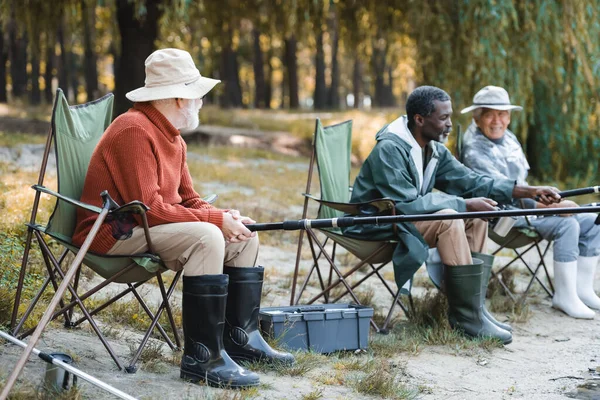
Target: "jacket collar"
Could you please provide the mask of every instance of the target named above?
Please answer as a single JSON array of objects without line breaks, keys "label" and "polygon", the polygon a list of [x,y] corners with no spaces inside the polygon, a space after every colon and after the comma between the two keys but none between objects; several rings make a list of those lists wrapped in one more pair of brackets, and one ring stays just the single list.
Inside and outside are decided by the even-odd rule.
[{"label": "jacket collar", "polygon": [[[389,128],[395,123],[402,119],[405,120],[407,116],[402,116],[393,122],[384,126],[380,130],[376,135],[376,141],[391,140],[395,143],[402,147],[405,151],[410,152],[412,146],[407,142],[401,138],[398,134],[391,132]],[[439,158],[439,152],[437,146],[444,146],[442,144],[432,141],[426,146],[431,150],[426,152],[427,154],[431,151],[431,157]]]},{"label": "jacket collar", "polygon": [[173,126],[165,116],[148,102],[135,102],[133,108],[133,109],[142,112],[158,129],[169,141],[173,142],[177,136],[180,136],[180,131]]}]

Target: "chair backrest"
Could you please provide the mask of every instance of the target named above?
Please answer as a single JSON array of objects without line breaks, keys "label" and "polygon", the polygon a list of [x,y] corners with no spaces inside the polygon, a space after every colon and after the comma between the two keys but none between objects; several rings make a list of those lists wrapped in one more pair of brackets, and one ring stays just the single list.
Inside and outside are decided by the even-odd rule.
[{"label": "chair backrest", "polygon": [[[59,193],[73,199],[80,199],[91,156],[97,144],[105,130],[111,122],[114,98],[113,94],[108,94],[97,100],[80,105],[69,106],[62,90],[58,89],[56,95],[52,114],[51,131],[54,140],[57,170],[58,188]],[[76,207],[61,200],[57,200],[56,206],[47,224],[46,231],[55,236],[70,239],[74,231],[76,222]]]},{"label": "chair backrest", "polygon": [[[317,121],[314,142],[320,186],[322,200],[334,202],[345,203],[349,201],[350,197],[351,148],[352,142],[352,121],[350,120],[331,126],[323,127],[319,119]],[[332,218],[339,217],[344,213],[326,206],[321,206],[318,212],[318,218]]]}]

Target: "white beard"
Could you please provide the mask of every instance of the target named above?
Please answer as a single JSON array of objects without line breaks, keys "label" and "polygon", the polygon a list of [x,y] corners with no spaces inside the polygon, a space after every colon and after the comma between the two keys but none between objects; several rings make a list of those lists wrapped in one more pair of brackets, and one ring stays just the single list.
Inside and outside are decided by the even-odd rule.
[{"label": "white beard", "polygon": [[181,120],[181,124],[175,128],[182,130],[192,130],[197,128],[200,124],[199,117],[199,111],[201,103],[197,102],[195,99],[189,102],[189,106],[182,109]]}]

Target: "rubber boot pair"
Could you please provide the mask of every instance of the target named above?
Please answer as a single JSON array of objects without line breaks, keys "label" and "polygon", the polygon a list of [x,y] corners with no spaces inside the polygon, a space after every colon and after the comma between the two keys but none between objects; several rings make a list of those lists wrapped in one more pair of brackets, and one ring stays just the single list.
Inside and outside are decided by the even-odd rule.
[{"label": "rubber boot pair", "polygon": [[226,274],[218,275],[184,276],[182,306],[184,337],[184,354],[181,362],[180,377],[192,382],[204,381],[211,386],[239,388],[259,385],[259,376],[237,364],[236,361],[248,361],[265,360],[269,362],[278,362],[291,365],[294,361],[292,354],[274,351],[264,340],[258,329],[258,320],[264,272],[264,268],[233,268],[225,267]]},{"label": "rubber boot pair", "polygon": [[485,288],[487,288],[487,273],[484,277],[484,263],[481,259],[473,258],[473,265],[445,266],[445,286],[449,307],[448,315],[450,324],[454,329],[460,329],[467,335],[473,337],[490,337],[499,339],[504,344],[512,343],[512,336],[510,332],[501,328],[485,317],[483,312],[485,299]]},{"label": "rubber boot pair", "polygon": [[[582,263],[577,261],[565,262],[554,261],[554,284],[555,292],[552,301],[553,307],[562,311],[573,318],[586,319],[594,319],[595,313],[583,300],[593,305],[591,301],[595,295],[593,291],[594,274],[596,266],[595,263],[592,271],[585,262]],[[597,258],[594,262],[597,263]]]}]

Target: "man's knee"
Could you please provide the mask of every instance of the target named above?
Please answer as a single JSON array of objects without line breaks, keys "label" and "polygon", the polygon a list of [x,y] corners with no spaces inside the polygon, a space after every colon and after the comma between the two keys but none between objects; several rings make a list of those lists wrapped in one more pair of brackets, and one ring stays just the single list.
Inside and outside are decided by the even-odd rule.
[{"label": "man's knee", "polygon": [[565,217],[560,219],[559,224],[556,231],[556,239],[563,237],[567,237],[578,238],[580,233],[580,228],[579,221],[572,217]]},{"label": "man's knee", "polygon": [[[442,231],[448,231],[457,233],[463,233],[464,235],[465,229],[465,222],[461,219],[449,219],[447,220],[440,220],[439,223]],[[435,214],[443,214],[447,215],[452,214],[457,214],[457,211],[450,209],[443,209]]]}]

